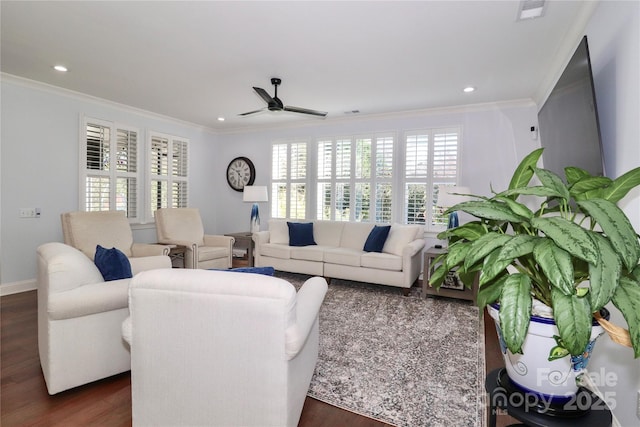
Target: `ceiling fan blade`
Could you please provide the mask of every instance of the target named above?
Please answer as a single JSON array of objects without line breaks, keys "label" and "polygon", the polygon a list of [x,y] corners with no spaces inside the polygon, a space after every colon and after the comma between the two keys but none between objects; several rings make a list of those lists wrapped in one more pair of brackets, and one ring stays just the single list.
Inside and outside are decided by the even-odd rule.
[{"label": "ceiling fan blade", "polygon": [[267,104],[271,104],[276,102],[275,101],[264,89],[257,87],[253,87],[253,88]]},{"label": "ceiling fan blade", "polygon": [[286,106],[282,109],[285,111],[307,114],[324,117],[329,113],[321,111],[320,111],[290,106]]},{"label": "ceiling fan blade", "polygon": [[245,116],[261,112],[265,110],[267,108],[263,108],[261,109],[252,111],[239,114],[239,116]]}]

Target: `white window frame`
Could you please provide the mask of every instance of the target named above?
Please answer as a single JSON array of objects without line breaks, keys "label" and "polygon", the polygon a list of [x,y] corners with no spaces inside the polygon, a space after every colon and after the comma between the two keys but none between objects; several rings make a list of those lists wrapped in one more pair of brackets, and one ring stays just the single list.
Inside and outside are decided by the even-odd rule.
[{"label": "white window frame", "polygon": [[[154,221],[154,212],[158,207],[189,207],[189,174],[190,168],[189,143],[189,139],[182,137],[150,130],[147,137],[147,145],[146,152],[147,156],[146,179],[146,184],[145,188],[146,200],[145,207],[146,219],[149,223]],[[154,140],[159,140],[166,141],[167,146],[166,159],[166,174],[157,174],[151,172],[154,168],[152,164],[155,160],[153,153],[153,148]],[[155,181],[165,183],[166,187],[166,200],[159,206],[152,199],[151,192]],[[174,197],[174,186],[181,186],[179,197]],[[175,149],[182,149],[182,160],[179,156],[175,156]],[[181,161],[177,166],[179,174],[175,174],[174,160]]]},{"label": "white window frame", "polygon": [[[86,116],[82,116],[79,142],[80,147],[79,164],[79,209],[84,211],[117,210],[124,210],[130,223],[139,222],[143,209],[142,205],[141,188],[143,181],[142,163],[143,145],[141,134],[137,127],[115,122]],[[107,169],[90,169],[86,166],[88,162],[87,137],[87,128],[89,124],[109,129],[110,134],[109,141],[109,156]],[[135,133],[136,137],[133,160],[130,155],[125,158],[127,162],[135,161],[133,171],[119,171],[117,167],[118,157],[118,130]],[[87,196],[87,181],[91,177],[104,177],[109,181],[108,198],[104,206],[93,209],[89,208]],[[133,193],[129,192],[125,195],[127,209],[120,209],[118,198],[123,196],[117,193],[118,187],[117,182],[122,179],[133,179],[135,183],[135,189]],[[135,210],[132,214],[131,208]]]},{"label": "white window frame", "polygon": [[[311,205],[309,181],[310,176],[309,169],[311,163],[310,154],[310,145],[307,139],[296,139],[287,141],[276,141],[272,143],[271,158],[272,163],[270,193],[271,213],[271,218],[281,218],[304,219],[308,217]],[[292,146],[305,147],[304,151],[305,161],[302,169],[294,173],[292,166],[293,165],[292,150]],[[300,187],[304,187],[304,200],[302,205],[293,203],[293,190]],[[275,158],[273,153],[277,146],[279,151],[286,149],[286,160],[281,157]],[[284,201],[280,196],[279,188],[285,188]],[[280,211],[281,204],[284,204],[284,217]],[[284,162],[284,164],[276,164],[276,163]]]},{"label": "white window frame", "polygon": [[[439,232],[446,229],[446,219],[438,218],[438,210],[435,206],[437,199],[438,191],[440,186],[457,186],[460,176],[460,168],[462,137],[462,128],[458,126],[435,128],[405,132],[403,140],[403,172],[402,189],[403,223],[407,223],[408,213],[408,196],[407,189],[409,184],[425,185],[424,223],[418,222],[412,223],[423,224],[427,232]],[[408,138],[427,137],[427,164],[425,173],[412,176],[408,176],[407,165],[407,152]],[[455,172],[450,166],[446,167],[438,156],[442,155],[440,149],[436,150],[436,138],[442,138],[442,135],[451,135],[456,134]]]}]

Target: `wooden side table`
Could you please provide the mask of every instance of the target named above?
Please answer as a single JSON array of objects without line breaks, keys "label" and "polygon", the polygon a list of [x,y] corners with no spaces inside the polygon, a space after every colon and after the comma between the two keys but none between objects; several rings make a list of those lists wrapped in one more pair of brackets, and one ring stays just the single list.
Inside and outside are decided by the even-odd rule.
[{"label": "wooden side table", "polygon": [[248,266],[253,268],[254,264],[253,256],[254,248],[254,243],[251,232],[240,232],[236,233],[228,233],[224,235],[227,236],[234,237],[235,239],[234,248],[240,242],[239,248],[247,248],[247,252]]},{"label": "wooden side table", "polygon": [[471,289],[466,288],[454,272],[450,272],[447,281],[449,283],[443,283],[439,290],[430,285],[429,282],[431,275],[437,266],[433,263],[436,257],[445,252],[447,249],[431,247],[424,252],[424,263],[422,291],[422,296],[434,295],[473,301],[475,304],[478,287],[478,276],[475,278]]},{"label": "wooden side table", "polygon": [[185,268],[185,260],[186,246],[182,245],[170,244],[162,244],[171,248],[168,255],[171,260],[173,268]]}]

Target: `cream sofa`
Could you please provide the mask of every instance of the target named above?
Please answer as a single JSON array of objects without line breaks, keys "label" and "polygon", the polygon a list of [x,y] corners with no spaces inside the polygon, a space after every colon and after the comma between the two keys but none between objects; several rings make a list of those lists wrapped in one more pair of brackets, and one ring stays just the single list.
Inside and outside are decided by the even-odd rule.
[{"label": "cream sofa", "polygon": [[255,233],[253,237],[255,244],[255,266],[273,266],[276,270],[387,285],[404,288],[405,295],[421,273],[422,249],[425,245],[422,226],[393,224],[381,253],[363,251],[364,245],[375,224],[371,223],[328,221],[304,221],[288,220],[296,222],[313,222],[313,236],[317,245],[303,246],[289,246],[289,231],[287,221],[271,219],[269,223],[269,230]]},{"label": "cream sofa", "polygon": [[[128,303],[128,290],[131,279],[122,279],[105,282],[94,262],[81,251],[63,243],[51,242],[39,246],[37,250],[38,282],[38,342],[40,361],[49,394],[55,394],[65,390],[130,370],[130,353],[121,336],[121,323],[129,316]],[[146,269],[171,269],[171,259],[167,256],[149,256],[140,258],[132,266],[133,274]]]}]

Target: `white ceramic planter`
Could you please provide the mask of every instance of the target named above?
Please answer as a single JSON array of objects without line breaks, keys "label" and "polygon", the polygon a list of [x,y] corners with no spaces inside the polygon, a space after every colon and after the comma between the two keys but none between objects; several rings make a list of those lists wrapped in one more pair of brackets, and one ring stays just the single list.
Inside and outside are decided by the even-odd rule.
[{"label": "white ceramic planter", "polygon": [[524,354],[513,354],[507,349],[499,326],[498,309],[492,305],[488,307],[489,313],[495,322],[507,372],[510,380],[518,387],[527,392],[533,393],[548,401],[561,402],[570,400],[578,391],[575,377],[584,372],[596,340],[604,331],[602,327],[597,324],[593,326],[589,344],[582,355],[578,356],[569,355],[553,360],[549,360],[550,353],[558,344],[555,337],[560,335],[553,319],[532,316],[527,336],[522,347]]}]

